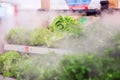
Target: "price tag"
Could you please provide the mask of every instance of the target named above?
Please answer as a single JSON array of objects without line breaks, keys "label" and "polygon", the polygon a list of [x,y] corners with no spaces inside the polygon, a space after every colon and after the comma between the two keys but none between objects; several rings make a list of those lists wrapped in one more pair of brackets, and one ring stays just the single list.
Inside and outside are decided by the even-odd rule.
[{"label": "price tag", "polygon": [[28,54],[29,50],[29,46],[25,46],[24,48],[25,52],[27,52]]}]

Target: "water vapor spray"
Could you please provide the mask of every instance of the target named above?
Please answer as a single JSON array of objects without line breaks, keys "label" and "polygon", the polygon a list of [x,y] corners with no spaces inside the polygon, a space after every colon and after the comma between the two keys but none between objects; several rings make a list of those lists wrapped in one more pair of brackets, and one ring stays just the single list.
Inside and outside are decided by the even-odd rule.
[{"label": "water vapor spray", "polygon": [[[114,12],[116,13],[110,14],[105,13],[100,16],[96,17],[99,18],[94,22],[86,26],[83,26],[83,29],[82,36],[81,36],[78,38],[68,38],[61,41],[61,43],[58,43],[58,47],[63,49],[70,50],[74,53],[86,53],[90,52],[92,53],[96,52],[100,53],[106,47],[112,46],[111,45],[110,40],[112,40],[115,35],[119,32],[120,32],[120,17],[119,12]],[[42,72],[39,71],[39,69],[34,70],[35,68],[39,68],[41,69],[45,67],[48,67],[44,69],[49,69],[51,65],[53,67],[58,61],[60,58],[60,56],[58,54],[57,56],[55,55],[45,56],[45,54],[43,58],[43,56],[40,56],[40,58],[36,58],[32,61],[23,61],[25,66],[26,64],[26,67],[28,63],[29,64],[32,66],[30,67],[29,65],[30,72],[28,70],[28,74],[26,74],[26,78],[28,78],[28,80],[37,80],[37,78],[41,77]],[[25,27],[29,29],[30,27],[31,29],[33,28],[39,24],[41,26],[44,21],[48,21],[48,23],[47,25],[51,23],[56,16],[62,14],[62,15],[71,15],[71,12],[70,14],[69,13],[65,14],[56,12],[48,12],[46,13],[44,12],[40,13],[35,13],[34,17],[35,19],[35,24],[33,18],[30,19],[31,20],[33,19],[33,21],[27,22],[26,23],[27,19],[25,21],[24,15],[25,17],[24,13],[22,14],[21,12],[21,18],[20,20],[20,16],[18,17],[18,21],[24,19],[23,20],[23,22],[21,21],[20,24],[22,25],[26,25],[29,27]],[[27,72],[28,68],[22,71],[26,72],[25,73]],[[23,63],[22,64],[21,62],[19,67],[25,67],[20,65],[24,64]],[[29,79],[33,76],[34,78]],[[1,34],[2,36],[2,32],[1,30]],[[72,14],[73,16],[74,14],[74,13]],[[31,16],[30,14],[29,17]],[[1,27],[0,28],[2,31]],[[34,14],[33,12],[32,14]],[[23,77],[25,77],[24,75]],[[46,66],[47,65],[49,66]],[[44,67],[41,67],[42,66]]]}]

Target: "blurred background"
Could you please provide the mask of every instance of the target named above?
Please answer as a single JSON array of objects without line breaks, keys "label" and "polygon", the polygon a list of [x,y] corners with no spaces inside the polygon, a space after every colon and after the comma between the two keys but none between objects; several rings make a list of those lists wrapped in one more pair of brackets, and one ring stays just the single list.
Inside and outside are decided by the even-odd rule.
[{"label": "blurred background", "polygon": [[[42,9],[45,10],[63,10],[80,9],[78,10],[85,9],[100,9],[100,0],[23,0],[25,1],[21,0],[0,0],[0,26],[4,26],[9,27],[9,28],[17,25],[18,26],[27,26],[31,27],[36,26],[40,26],[41,22],[39,21],[41,21],[40,17],[42,17],[39,15],[43,14],[42,15],[44,14],[38,12]],[[110,4],[109,3],[111,9],[112,8],[119,8],[119,5],[120,1],[118,0],[109,0]],[[44,15],[46,15],[48,17],[47,15],[49,14],[45,13]],[[6,23],[8,24],[3,24]],[[51,13],[50,15],[52,15]]]}]

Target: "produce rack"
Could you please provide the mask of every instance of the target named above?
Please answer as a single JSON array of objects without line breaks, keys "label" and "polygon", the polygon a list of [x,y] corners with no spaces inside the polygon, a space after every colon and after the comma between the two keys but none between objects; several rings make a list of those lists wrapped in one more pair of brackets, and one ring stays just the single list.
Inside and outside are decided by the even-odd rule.
[{"label": "produce rack", "polygon": [[[52,48],[37,46],[33,46],[25,45],[11,44],[6,44],[8,43],[4,44],[4,50],[5,52],[10,51],[16,51],[22,54],[26,53],[30,54],[34,54],[32,55],[37,54],[46,54],[51,53],[60,54],[58,55],[73,53],[71,52],[73,51],[59,48]],[[87,16],[88,21],[85,22],[87,23],[82,26],[87,27],[91,24],[99,20],[99,17],[93,17],[93,19],[89,20],[89,19]]]},{"label": "produce rack", "polygon": [[[64,12],[67,13],[68,12],[77,13],[75,12],[80,13],[84,13],[84,16],[96,16],[101,15],[102,11],[103,13],[104,11],[98,10],[100,9],[90,9],[84,10],[86,9],[82,9],[78,10],[80,9],[72,10],[67,9],[57,10],[48,10],[42,9],[38,9],[39,12]],[[108,12],[106,13],[111,13],[115,11],[120,11],[120,8],[114,8],[112,9],[106,9],[105,12]]]}]

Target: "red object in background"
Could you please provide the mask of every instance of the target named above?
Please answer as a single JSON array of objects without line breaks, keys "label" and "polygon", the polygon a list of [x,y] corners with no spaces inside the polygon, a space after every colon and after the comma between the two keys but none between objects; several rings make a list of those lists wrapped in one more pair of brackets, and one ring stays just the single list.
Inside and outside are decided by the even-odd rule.
[{"label": "red object in background", "polygon": [[15,20],[15,24],[17,27],[19,23],[17,19],[18,13],[18,7],[15,3],[14,8],[14,12]]},{"label": "red object in background", "polygon": [[88,5],[81,5],[79,6],[69,6],[70,11],[71,10],[82,9],[88,10]]},{"label": "red object in background", "polygon": [[18,6],[16,5],[14,5],[14,10],[15,16],[17,16],[18,10]]}]

